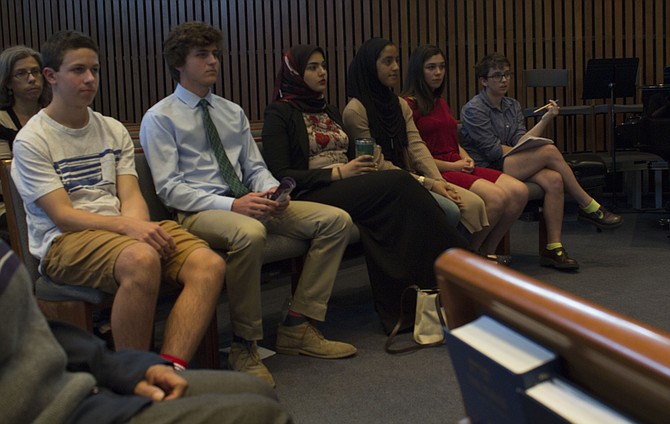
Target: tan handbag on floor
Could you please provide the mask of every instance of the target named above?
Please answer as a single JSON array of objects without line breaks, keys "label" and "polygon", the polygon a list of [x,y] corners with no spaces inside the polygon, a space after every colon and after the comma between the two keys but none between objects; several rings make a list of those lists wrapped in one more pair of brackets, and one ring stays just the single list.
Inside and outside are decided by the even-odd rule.
[{"label": "tan handbag on floor", "polygon": [[393,348],[391,347],[397,334],[403,323],[403,312],[401,307],[401,316],[394,328],[389,335],[385,344],[385,350],[389,353],[393,354],[410,352],[427,347],[442,345],[444,342],[444,328],[446,328],[446,318],[442,307],[439,293],[439,289],[422,289],[416,285],[411,285],[405,289],[401,297],[401,306],[403,300],[408,293],[416,292],[416,309],[413,335],[415,344],[400,348]]}]

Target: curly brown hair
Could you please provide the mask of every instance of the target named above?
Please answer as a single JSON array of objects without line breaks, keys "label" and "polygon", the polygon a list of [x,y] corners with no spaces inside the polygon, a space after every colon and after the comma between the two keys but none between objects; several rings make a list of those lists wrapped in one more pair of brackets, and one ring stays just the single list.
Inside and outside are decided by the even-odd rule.
[{"label": "curly brown hair", "polygon": [[171,30],[163,45],[163,55],[171,75],[176,82],[180,82],[180,73],[177,68],[184,65],[188,54],[192,48],[197,48],[209,46],[215,44],[217,49],[221,49],[223,44],[223,35],[221,31],[214,27],[203,22],[187,22],[177,26]]}]

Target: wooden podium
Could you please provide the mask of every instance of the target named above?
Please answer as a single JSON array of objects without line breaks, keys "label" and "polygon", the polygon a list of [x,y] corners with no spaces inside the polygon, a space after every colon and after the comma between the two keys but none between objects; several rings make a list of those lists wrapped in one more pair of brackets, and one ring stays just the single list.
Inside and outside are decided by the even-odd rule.
[{"label": "wooden podium", "polygon": [[582,388],[631,417],[647,422],[670,423],[670,335],[646,325],[550,286],[542,282],[459,249],[451,249],[440,256],[436,262],[436,274],[450,329],[466,324],[483,314],[487,314],[557,353],[565,361],[566,377]]}]

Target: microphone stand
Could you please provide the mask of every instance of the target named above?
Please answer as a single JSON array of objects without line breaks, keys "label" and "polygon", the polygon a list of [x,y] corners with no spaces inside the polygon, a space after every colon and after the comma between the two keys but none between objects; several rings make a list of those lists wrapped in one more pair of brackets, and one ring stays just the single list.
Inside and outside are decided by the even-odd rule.
[{"label": "microphone stand", "polygon": [[616,163],[616,156],[615,133],[616,127],[614,111],[614,103],[615,99],[614,94],[614,90],[616,85],[614,82],[610,82],[608,86],[610,90],[610,103],[609,108],[611,129],[610,130],[611,160],[612,158],[612,177],[613,197],[612,210],[614,213],[617,209],[617,186]]}]

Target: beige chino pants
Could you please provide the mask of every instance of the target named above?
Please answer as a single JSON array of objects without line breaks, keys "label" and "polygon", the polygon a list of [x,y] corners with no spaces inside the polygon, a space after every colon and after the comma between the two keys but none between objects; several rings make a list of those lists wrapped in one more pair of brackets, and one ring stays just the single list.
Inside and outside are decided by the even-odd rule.
[{"label": "beige chino pants", "polygon": [[222,210],[209,210],[189,215],[180,213],[177,218],[184,228],[208,242],[211,248],[227,252],[226,289],[230,305],[232,330],[238,336],[248,340],[262,340],[262,312],[260,292],[260,272],[263,261],[263,251],[267,234],[277,234],[310,241],[310,246],[297,288],[292,300],[291,309],[310,318],[322,321],[325,317],[328,302],[343,253],[349,242],[350,231],[353,224],[348,213],[338,208],[313,202],[293,201],[280,217],[270,217],[265,223],[235,212]]}]

